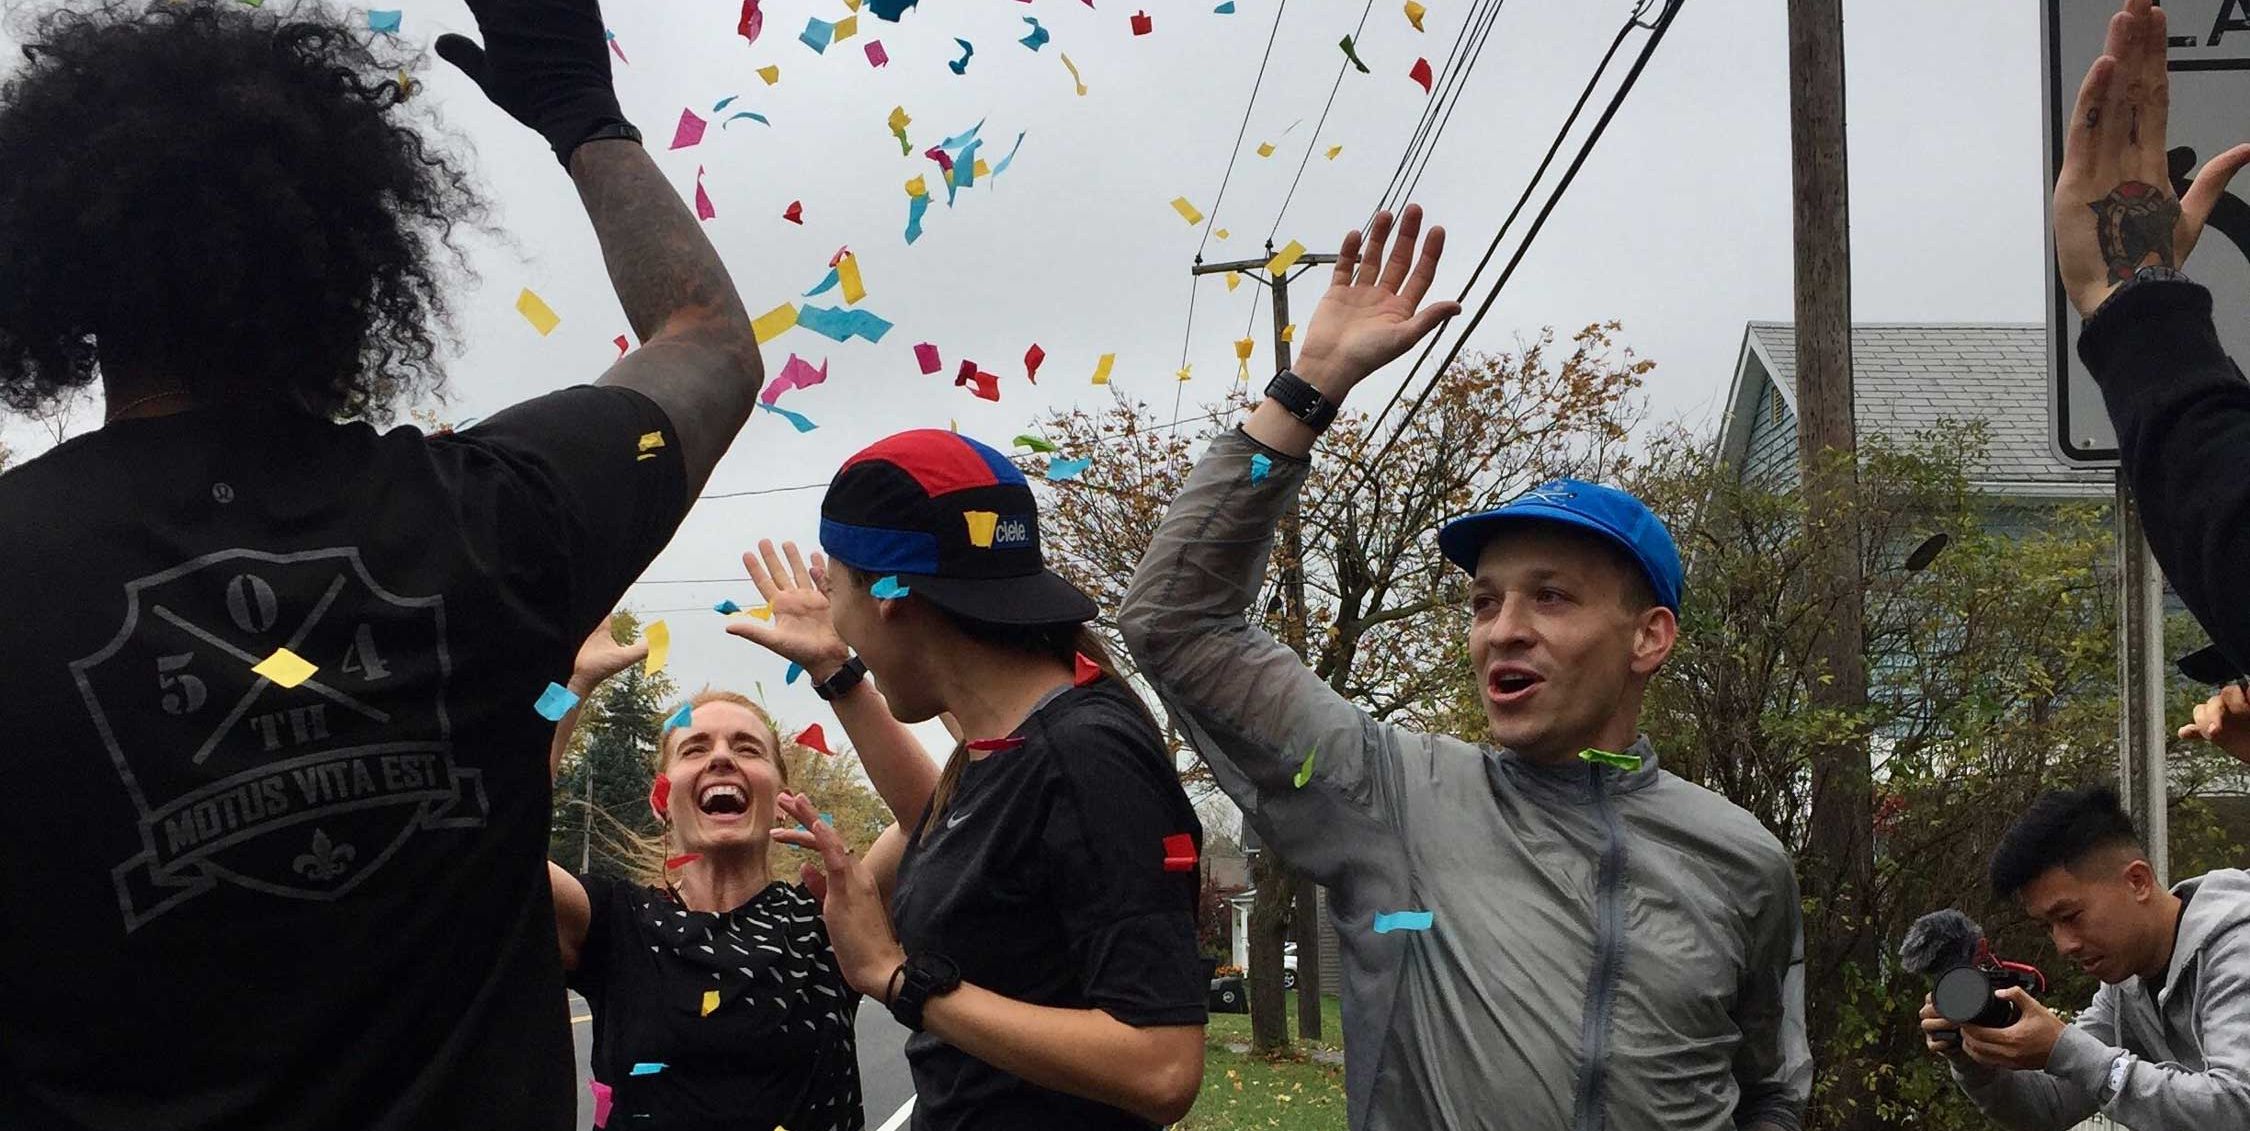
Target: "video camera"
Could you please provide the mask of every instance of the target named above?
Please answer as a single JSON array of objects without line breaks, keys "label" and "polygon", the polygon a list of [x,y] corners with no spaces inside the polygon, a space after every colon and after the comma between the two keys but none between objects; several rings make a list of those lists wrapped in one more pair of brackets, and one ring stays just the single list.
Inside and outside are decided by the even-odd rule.
[{"label": "video camera", "polygon": [[[1979,926],[1958,910],[1946,909],[1923,916],[1911,926],[1900,948],[1901,963],[1911,972],[1935,977],[1931,1001],[1941,1016],[1955,1024],[1994,1028],[2008,1027],[2020,1019],[2020,1009],[2013,1001],[1997,996],[2010,985],[2036,995],[2045,993],[2048,984],[2042,972],[2032,965],[2004,960],[1993,953]],[[1957,1031],[1950,1039],[1959,1040]]]}]

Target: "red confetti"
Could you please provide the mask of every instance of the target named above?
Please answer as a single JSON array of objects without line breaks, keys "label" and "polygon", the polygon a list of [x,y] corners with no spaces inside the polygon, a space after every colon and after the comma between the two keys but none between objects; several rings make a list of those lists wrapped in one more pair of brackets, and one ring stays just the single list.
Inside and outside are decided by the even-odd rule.
[{"label": "red confetti", "polygon": [[1081,653],[1075,656],[1075,669],[1074,686],[1083,687],[1098,681],[1104,677],[1105,673],[1097,663]]},{"label": "red confetti", "polygon": [[701,859],[702,855],[698,853],[686,853],[668,858],[665,864],[666,870],[678,870]]},{"label": "red confetti", "polygon": [[652,784],[649,796],[649,803],[654,814],[661,821],[668,819],[668,804],[672,786],[668,776],[659,775]]},{"label": "red confetti", "polygon": [[997,376],[980,370],[973,361],[965,359],[962,363],[955,382],[957,388],[975,382],[974,395],[995,402],[1000,400]]},{"label": "red confetti", "polygon": [[1418,58],[1410,72],[1410,77],[1424,88],[1425,92],[1429,93],[1432,88],[1432,70],[1426,58]]},{"label": "red confetti", "polygon": [[1152,20],[1145,11],[1139,11],[1131,17],[1131,24],[1133,35],[1138,36],[1150,34],[1153,28]]},{"label": "red confetti", "polygon": [[1024,359],[1028,378],[1036,385],[1036,375],[1046,356],[1044,350],[1034,342],[1027,352]]},{"label": "red confetti", "polygon": [[764,14],[760,11],[761,0],[744,0],[738,24],[738,34],[744,38],[748,44],[754,44],[762,30]]},{"label": "red confetti", "polygon": [[1198,858],[1197,850],[1193,836],[1186,833],[1167,835],[1163,841],[1164,860],[1163,869],[1168,872],[1191,872],[1196,870]]},{"label": "red confetti", "polygon": [[834,752],[826,745],[823,727],[816,722],[794,737],[792,741],[798,745],[818,751],[825,755],[834,756]]},{"label": "red confetti", "polygon": [[1028,740],[1019,736],[1003,738],[972,741],[965,744],[968,750],[976,752],[1002,752],[1015,749],[1024,745]]},{"label": "red confetti", "polygon": [[618,349],[620,359],[626,354],[629,348],[628,338],[624,335],[619,335],[613,340]]},{"label": "red confetti", "polygon": [[934,160],[940,165],[942,171],[950,178],[953,171],[953,162],[951,156],[943,149],[939,147],[933,147],[924,154]]},{"label": "red confetti", "polygon": [[783,218],[790,222],[803,225],[801,201],[793,201],[784,212]]}]

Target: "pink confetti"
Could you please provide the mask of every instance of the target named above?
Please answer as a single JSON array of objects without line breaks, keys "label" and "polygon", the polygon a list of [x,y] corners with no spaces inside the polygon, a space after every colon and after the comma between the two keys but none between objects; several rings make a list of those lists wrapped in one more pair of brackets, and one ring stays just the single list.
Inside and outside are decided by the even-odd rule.
[{"label": "pink confetti", "polygon": [[1035,343],[1030,347],[1025,356],[1024,361],[1027,371],[1027,377],[1036,385],[1036,375],[1040,366],[1045,359],[1046,355],[1043,349]]},{"label": "pink confetti", "polygon": [[825,359],[817,369],[792,352],[780,373],[766,383],[759,398],[763,402],[770,405],[775,403],[781,394],[791,389],[803,389],[824,383],[828,376],[828,363]]},{"label": "pink confetti", "polygon": [[942,147],[933,147],[924,154],[938,163],[944,173],[950,176],[954,168],[951,156]]},{"label": "pink confetti", "polygon": [[749,45],[754,43],[762,31],[764,17],[760,9],[760,0],[744,0],[737,30]]},{"label": "pink confetti", "polygon": [[605,30],[605,37],[610,48],[620,61],[630,66],[629,62],[621,47],[617,42],[613,31]]},{"label": "pink confetti", "polygon": [[932,343],[919,343],[913,348],[922,373],[926,375],[938,372],[942,367],[938,348]]},{"label": "pink confetti", "polygon": [[589,1088],[593,1099],[592,1126],[598,1129],[605,1128],[613,1106],[613,1089],[608,1085],[597,1081],[589,1080]]},{"label": "pink confetti", "polygon": [[701,141],[707,125],[706,121],[698,116],[690,109],[683,109],[670,149],[675,150],[696,145]]},{"label": "pink confetti", "polygon": [[867,42],[864,48],[866,56],[871,67],[885,67],[889,61],[886,49],[879,40]]},{"label": "pink confetti", "polygon": [[980,398],[996,402],[1000,400],[997,376],[981,370],[973,361],[964,359],[956,376],[956,387],[974,384],[973,394]]},{"label": "pink confetti", "polygon": [[707,221],[715,218],[715,208],[702,183],[704,168],[699,165],[696,177],[694,199],[696,213],[699,219]]}]

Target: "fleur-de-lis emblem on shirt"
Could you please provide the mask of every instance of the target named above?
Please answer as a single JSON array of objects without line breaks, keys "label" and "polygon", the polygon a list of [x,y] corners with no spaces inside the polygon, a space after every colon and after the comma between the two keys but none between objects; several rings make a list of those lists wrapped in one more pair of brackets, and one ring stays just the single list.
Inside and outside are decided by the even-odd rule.
[{"label": "fleur-de-lis emblem on shirt", "polygon": [[292,866],[296,872],[316,881],[331,880],[343,874],[356,856],[356,850],[351,844],[334,844],[324,830],[315,830],[309,852],[296,856]]}]

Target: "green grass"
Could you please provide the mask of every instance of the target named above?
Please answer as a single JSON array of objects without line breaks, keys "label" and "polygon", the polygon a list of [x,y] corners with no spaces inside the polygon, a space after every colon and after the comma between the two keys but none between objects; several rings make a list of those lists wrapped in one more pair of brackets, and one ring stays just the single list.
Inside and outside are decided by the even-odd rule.
[{"label": "green grass", "polygon": [[[1176,1128],[1180,1131],[1340,1131],[1347,1126],[1342,1064],[1322,1064],[1306,1055],[1313,1048],[1341,1049],[1341,1030],[1336,998],[1323,998],[1323,1041],[1297,1043],[1295,1050],[1270,1059],[1231,1050],[1230,1045],[1247,1045],[1251,1035],[1248,1015],[1211,1015],[1207,1031],[1207,1052],[1203,1086],[1194,1110]],[[1295,1033],[1296,994],[1287,994],[1290,1029]]]}]

